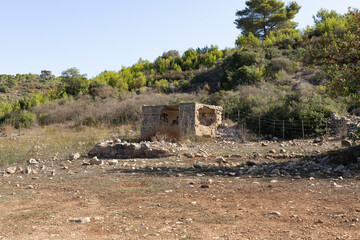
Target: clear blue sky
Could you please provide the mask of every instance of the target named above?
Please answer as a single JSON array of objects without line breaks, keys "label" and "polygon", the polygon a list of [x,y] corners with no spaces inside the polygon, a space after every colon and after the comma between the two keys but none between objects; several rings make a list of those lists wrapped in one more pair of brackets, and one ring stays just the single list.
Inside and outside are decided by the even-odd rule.
[{"label": "clear blue sky", "polygon": [[[140,58],[152,61],[165,51],[176,49],[181,53],[191,47],[195,48],[213,45],[217,45],[222,49],[226,47],[234,47],[234,42],[239,33],[234,24],[236,10],[242,10],[245,6],[245,0],[184,0],[180,1],[160,0],[15,0],[0,0],[0,74],[33,73],[39,74],[42,69],[51,70],[57,77],[64,70],[73,67],[79,68],[81,73],[87,73],[89,78],[95,76],[105,70],[120,70],[122,66],[129,66],[135,63]],[[297,0],[302,7],[296,18],[300,29],[313,24],[312,16],[321,8],[337,11],[344,14],[348,7],[360,8],[360,0]]]}]

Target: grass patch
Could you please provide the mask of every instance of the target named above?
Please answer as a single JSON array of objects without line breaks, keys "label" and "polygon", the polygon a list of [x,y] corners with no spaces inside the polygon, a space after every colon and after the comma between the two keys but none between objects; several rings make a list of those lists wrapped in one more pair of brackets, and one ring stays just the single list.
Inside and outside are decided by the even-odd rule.
[{"label": "grass patch", "polygon": [[24,211],[16,213],[13,213],[9,214],[9,218],[10,218],[13,220],[17,220],[17,221],[21,220],[36,219],[42,219],[47,218],[51,215],[55,213],[54,212],[50,212],[39,210],[30,210],[28,211]]},{"label": "grass patch", "polygon": [[129,134],[134,132],[127,131],[125,128],[95,128],[91,127],[73,128],[62,126],[53,126],[49,127],[27,129],[21,132],[22,135],[15,137],[6,137],[1,139],[0,146],[0,166],[3,166],[15,163],[21,163],[33,158],[40,160],[49,160],[55,156],[61,159],[65,159],[74,153],[78,152],[82,155],[86,155],[87,153],[98,141],[115,137],[125,137]]}]

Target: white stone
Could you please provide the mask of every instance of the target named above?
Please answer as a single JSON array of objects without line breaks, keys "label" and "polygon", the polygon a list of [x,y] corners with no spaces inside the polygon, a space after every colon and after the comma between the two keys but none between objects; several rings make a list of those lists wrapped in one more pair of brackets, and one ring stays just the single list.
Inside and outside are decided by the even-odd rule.
[{"label": "white stone", "polygon": [[39,162],[35,159],[31,159],[27,162],[30,164],[38,164]]},{"label": "white stone", "polygon": [[80,158],[80,154],[79,153],[75,153],[70,156],[70,160],[76,160]]}]

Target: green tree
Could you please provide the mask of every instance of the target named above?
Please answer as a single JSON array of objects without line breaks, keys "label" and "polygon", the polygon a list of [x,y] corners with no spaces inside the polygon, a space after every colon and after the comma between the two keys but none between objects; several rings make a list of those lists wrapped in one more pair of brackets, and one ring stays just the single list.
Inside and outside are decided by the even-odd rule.
[{"label": "green tree", "polygon": [[278,0],[250,0],[246,2],[246,9],[235,12],[238,18],[234,22],[237,28],[242,30],[242,34],[247,35],[252,32],[254,36],[264,39],[270,31],[283,28],[294,28],[296,24],[291,21],[299,11],[301,7],[295,2],[290,2],[287,6],[282,2]]},{"label": "green tree", "polygon": [[42,70],[40,76],[41,80],[46,81],[50,80],[56,77],[53,75],[52,76],[52,72],[48,70]]},{"label": "green tree", "polygon": [[64,89],[67,94],[73,95],[77,95],[82,92],[86,91],[89,83],[86,77],[86,74],[80,74],[79,70],[76,68],[71,68],[62,72],[60,77],[61,81],[64,86]]},{"label": "green tree", "polygon": [[349,10],[349,13],[345,16],[346,22],[346,32],[328,32],[317,38],[316,37],[312,39],[307,56],[307,60],[311,61],[316,64],[320,65],[327,74],[328,78],[326,82],[327,89],[330,94],[337,97],[338,95],[359,97],[360,95],[359,88],[360,90],[360,70],[359,66],[360,62],[360,14],[359,10]]}]

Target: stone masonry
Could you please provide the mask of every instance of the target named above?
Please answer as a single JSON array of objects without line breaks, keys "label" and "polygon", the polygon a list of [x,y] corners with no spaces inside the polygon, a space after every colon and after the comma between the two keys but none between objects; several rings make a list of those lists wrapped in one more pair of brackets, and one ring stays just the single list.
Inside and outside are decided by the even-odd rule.
[{"label": "stone masonry", "polygon": [[141,130],[142,137],[156,128],[164,126],[177,127],[185,135],[192,134],[202,136],[215,137],[217,128],[222,122],[222,107],[202,104],[193,102],[191,103],[183,103],[171,105],[145,106],[142,107],[142,112],[143,120]]}]

